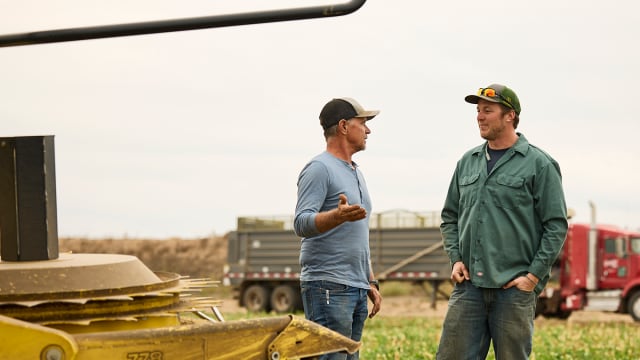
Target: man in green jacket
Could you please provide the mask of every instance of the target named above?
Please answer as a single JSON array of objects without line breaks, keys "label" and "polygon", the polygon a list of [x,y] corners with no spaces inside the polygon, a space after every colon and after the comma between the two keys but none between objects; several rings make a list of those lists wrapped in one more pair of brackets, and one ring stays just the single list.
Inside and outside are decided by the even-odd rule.
[{"label": "man in green jacket", "polygon": [[450,299],[436,359],[481,359],[486,357],[492,340],[496,358],[509,360],[528,359],[531,353],[536,300],[549,278],[550,270],[563,245],[568,227],[565,201],[559,164],[546,153],[528,142],[524,136],[516,131],[521,110],[520,103],[514,91],[504,85],[494,84],[464,98],[467,103],[477,104],[477,120],[481,137],[487,141],[465,153],[456,166],[442,212],[441,231],[445,249],[452,265],[451,278],[455,284]]}]

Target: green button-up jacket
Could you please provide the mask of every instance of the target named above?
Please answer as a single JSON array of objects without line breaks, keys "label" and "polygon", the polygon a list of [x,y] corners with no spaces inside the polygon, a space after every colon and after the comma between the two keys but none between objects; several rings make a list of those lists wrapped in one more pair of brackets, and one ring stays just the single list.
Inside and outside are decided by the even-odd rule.
[{"label": "green button-up jacket", "polygon": [[530,144],[522,134],[518,133],[519,139],[497,162],[491,172],[487,174],[486,143],[469,151],[458,161],[443,208],[441,230],[445,249],[452,264],[459,261],[463,262],[469,271],[472,283],[476,286],[486,288],[500,288],[516,277],[530,272],[541,279],[534,291],[539,294],[548,280],[551,268],[563,245],[568,228],[566,208],[559,164],[542,150]]}]

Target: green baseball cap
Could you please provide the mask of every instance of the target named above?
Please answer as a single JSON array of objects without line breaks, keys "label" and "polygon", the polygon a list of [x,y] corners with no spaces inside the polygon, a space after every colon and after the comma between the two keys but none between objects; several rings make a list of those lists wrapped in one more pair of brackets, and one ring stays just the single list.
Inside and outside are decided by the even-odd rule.
[{"label": "green baseball cap", "polygon": [[465,97],[465,101],[473,104],[477,104],[479,99],[481,99],[496,103],[500,103],[514,110],[519,116],[521,109],[519,99],[513,90],[501,84],[492,84],[485,88],[480,88],[475,95],[469,95]]}]

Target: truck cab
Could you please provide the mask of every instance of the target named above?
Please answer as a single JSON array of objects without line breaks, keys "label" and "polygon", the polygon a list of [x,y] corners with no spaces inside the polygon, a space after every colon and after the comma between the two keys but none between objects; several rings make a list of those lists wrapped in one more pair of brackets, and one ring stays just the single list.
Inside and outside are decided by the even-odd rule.
[{"label": "truck cab", "polygon": [[570,225],[566,240],[558,262],[557,274],[542,293],[538,302],[537,314],[567,318],[574,310],[591,310],[629,313],[636,321],[640,321],[640,233],[609,225],[575,223]]}]

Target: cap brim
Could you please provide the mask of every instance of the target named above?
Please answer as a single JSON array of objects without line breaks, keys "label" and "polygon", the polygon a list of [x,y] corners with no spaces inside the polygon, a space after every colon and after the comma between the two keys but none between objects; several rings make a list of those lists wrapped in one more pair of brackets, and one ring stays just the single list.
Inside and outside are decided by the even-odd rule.
[{"label": "cap brim", "polygon": [[473,95],[469,95],[465,97],[465,101],[472,104],[477,104],[480,99],[495,103],[501,103],[500,99],[488,97],[486,96]]},{"label": "cap brim", "polygon": [[379,114],[380,111],[378,110],[371,110],[369,111],[364,111],[360,113],[359,113],[354,117],[365,118],[367,119],[365,120],[370,120],[372,119]]}]

